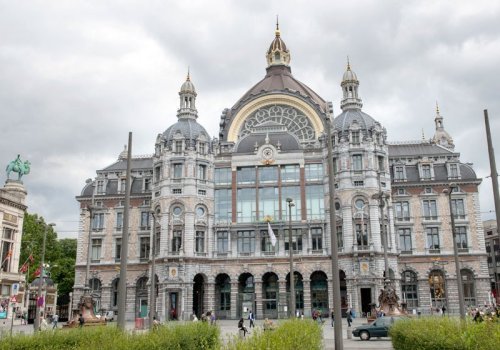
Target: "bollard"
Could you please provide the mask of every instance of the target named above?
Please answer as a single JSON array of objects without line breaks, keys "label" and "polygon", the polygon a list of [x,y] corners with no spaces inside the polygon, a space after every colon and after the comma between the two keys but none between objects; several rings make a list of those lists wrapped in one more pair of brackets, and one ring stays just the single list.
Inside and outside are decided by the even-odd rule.
[{"label": "bollard", "polygon": [[348,328],[347,331],[347,339],[352,339],[352,332],[350,328]]}]

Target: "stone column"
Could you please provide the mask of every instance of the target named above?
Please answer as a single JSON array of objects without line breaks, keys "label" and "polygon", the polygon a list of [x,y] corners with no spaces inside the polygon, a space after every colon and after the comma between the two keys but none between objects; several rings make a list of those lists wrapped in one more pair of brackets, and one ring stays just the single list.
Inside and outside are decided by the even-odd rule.
[{"label": "stone column", "polygon": [[231,285],[231,310],[230,314],[231,319],[236,319],[238,314],[238,291],[239,283],[238,281],[234,282],[232,280]]},{"label": "stone column", "polygon": [[255,298],[256,310],[255,309],[254,312],[256,318],[262,319],[263,314],[263,300],[262,302],[263,296],[263,288],[262,284],[264,284],[260,281],[254,283],[255,288],[255,292],[256,300]]},{"label": "stone column", "polygon": [[207,284],[206,282],[207,290],[207,291],[205,295],[206,301],[206,308],[205,312],[208,311],[215,311],[215,283],[213,282],[208,282]]},{"label": "stone column", "polygon": [[[280,306],[278,308],[278,317],[281,318],[287,318],[289,309],[288,300],[289,299],[287,294],[286,287],[286,279],[284,279],[278,281],[279,295],[278,299],[278,303]],[[285,313],[284,309],[286,305],[287,310]]]},{"label": "stone column", "polygon": [[303,286],[304,304],[304,308],[303,313],[304,311],[304,317],[310,317],[312,308],[311,301],[310,284],[310,280],[308,279],[304,279],[303,282]]}]

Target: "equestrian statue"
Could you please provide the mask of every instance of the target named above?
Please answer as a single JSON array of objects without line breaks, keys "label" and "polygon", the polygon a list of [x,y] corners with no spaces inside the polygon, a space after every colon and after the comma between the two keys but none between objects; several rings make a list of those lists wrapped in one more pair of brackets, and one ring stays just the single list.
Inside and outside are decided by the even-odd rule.
[{"label": "equestrian statue", "polygon": [[30,173],[30,162],[26,160],[24,162],[20,159],[20,155],[18,155],[16,159],[10,162],[6,168],[7,178],[8,179],[9,179],[10,173],[13,172],[17,172],[18,174],[18,180],[20,181],[22,176]]}]

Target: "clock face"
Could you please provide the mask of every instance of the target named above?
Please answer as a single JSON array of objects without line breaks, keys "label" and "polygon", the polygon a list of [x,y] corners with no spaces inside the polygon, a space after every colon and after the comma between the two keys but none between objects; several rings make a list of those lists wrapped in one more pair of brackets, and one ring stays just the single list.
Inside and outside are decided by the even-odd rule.
[{"label": "clock face", "polygon": [[263,149],[262,154],[263,158],[268,160],[273,158],[274,154],[274,152],[272,148],[267,147]]}]

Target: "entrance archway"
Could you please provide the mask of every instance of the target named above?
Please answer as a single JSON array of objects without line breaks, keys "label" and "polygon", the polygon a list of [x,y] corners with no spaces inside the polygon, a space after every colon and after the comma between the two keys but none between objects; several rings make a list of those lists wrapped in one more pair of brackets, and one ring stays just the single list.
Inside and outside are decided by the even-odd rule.
[{"label": "entrance archway", "polygon": [[[303,279],[302,275],[298,272],[294,270],[294,277],[295,299],[295,310],[300,312],[301,314],[304,310],[304,304],[303,289],[304,291],[303,283]],[[289,299],[290,295],[290,273],[288,273],[286,277],[286,289],[288,297]],[[287,305],[289,304],[287,300]]]},{"label": "entrance archway", "polygon": [[205,283],[205,279],[203,275],[202,274],[198,274],[194,277],[193,294],[193,313],[199,318],[201,318],[201,315],[204,311],[204,305]]},{"label": "entrance archway", "polygon": [[237,316],[246,318],[250,310],[255,311],[255,289],[254,278],[252,274],[248,273],[244,273],[239,276],[238,282],[238,305]]},{"label": "entrance archway", "polygon": [[231,290],[230,277],[226,274],[218,274],[215,280],[215,302],[217,313],[217,317],[220,319],[226,319],[230,317],[231,303]]},{"label": "entrance archway", "polygon": [[326,274],[322,271],[316,271],[311,274],[310,280],[311,298],[311,305],[312,311],[319,311],[323,316],[328,317],[329,313],[328,294],[328,287],[327,278]]},{"label": "entrance archway", "polygon": [[341,310],[342,316],[345,316],[348,308],[349,306],[349,302],[347,292],[346,275],[344,271],[340,269],[339,274],[340,285],[341,305]]},{"label": "entrance archway", "polygon": [[263,301],[263,318],[278,318],[278,307],[277,309],[279,289],[278,284],[278,276],[272,272],[268,272],[262,278],[263,282],[262,287]]}]

